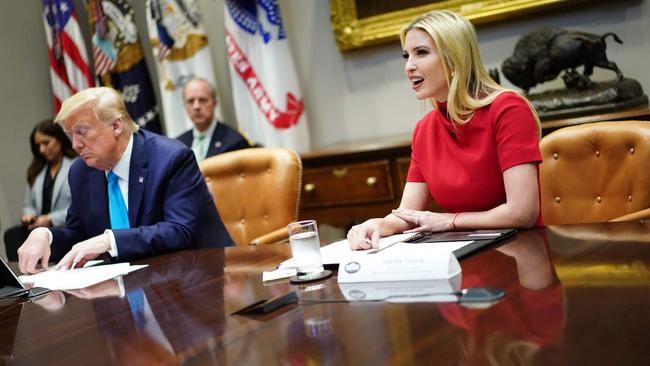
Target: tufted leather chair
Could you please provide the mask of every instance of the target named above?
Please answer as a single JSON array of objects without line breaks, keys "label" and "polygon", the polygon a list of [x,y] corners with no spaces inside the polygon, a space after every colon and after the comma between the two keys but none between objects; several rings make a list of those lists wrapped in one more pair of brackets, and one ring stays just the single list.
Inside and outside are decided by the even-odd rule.
[{"label": "tufted leather chair", "polygon": [[293,150],[282,148],[252,148],[220,154],[206,159],[198,165],[205,179],[221,218],[234,241],[238,245],[275,243],[287,240],[288,236],[286,225],[297,220],[302,176],[302,166],[300,158]]},{"label": "tufted leather chair", "polygon": [[644,219],[650,217],[650,122],[642,121],[617,121],[585,124],[567,127],[553,132],[542,139],[540,145],[543,161],[540,167],[541,191],[541,207],[545,224],[565,224]]}]

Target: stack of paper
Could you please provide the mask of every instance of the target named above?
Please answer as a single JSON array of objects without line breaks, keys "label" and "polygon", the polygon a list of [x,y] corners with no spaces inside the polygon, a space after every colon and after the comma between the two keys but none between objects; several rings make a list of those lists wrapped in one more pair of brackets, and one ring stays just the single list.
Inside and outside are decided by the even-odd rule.
[{"label": "stack of paper", "polygon": [[31,284],[35,287],[42,287],[54,290],[65,290],[80,289],[123,275],[145,267],[148,265],[131,265],[128,263],[117,263],[117,264],[94,266],[81,268],[57,270],[53,269],[32,275],[24,275],[18,278],[25,284]]}]

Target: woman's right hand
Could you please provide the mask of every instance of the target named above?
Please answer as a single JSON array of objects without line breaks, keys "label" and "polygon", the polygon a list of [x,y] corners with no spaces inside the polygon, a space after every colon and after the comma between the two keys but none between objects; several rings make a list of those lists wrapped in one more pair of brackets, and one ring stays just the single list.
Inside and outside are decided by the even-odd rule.
[{"label": "woman's right hand", "polygon": [[51,226],[51,221],[48,214],[44,215],[42,215],[35,218],[29,226],[28,224],[28,229],[31,230],[38,227],[47,227]]},{"label": "woman's right hand", "polygon": [[348,244],[352,250],[364,250],[373,248],[377,249],[379,246],[380,232],[381,232],[380,228],[383,219],[377,218],[370,219],[361,224],[353,226],[349,231],[347,235]]},{"label": "woman's right hand", "polygon": [[23,215],[21,219],[22,224],[26,226],[27,225],[31,224],[36,221],[36,215],[33,215],[29,214],[27,215]]}]

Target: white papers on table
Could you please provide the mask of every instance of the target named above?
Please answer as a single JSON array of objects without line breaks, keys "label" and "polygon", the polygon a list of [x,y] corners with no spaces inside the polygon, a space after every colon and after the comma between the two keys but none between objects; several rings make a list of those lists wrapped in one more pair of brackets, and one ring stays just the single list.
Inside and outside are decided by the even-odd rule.
[{"label": "white papers on table", "polygon": [[[453,263],[452,252],[474,242],[472,241],[461,241],[426,243],[403,243],[416,233],[408,233],[389,236],[380,239],[379,249],[359,250],[354,251],[350,249],[347,239],[335,242],[321,248],[321,257],[323,264],[338,264],[352,257],[363,256],[373,253],[371,256],[389,257],[393,256],[397,253],[404,251],[410,252],[411,250],[428,252],[432,250],[439,253],[445,257],[449,262],[445,263],[445,268],[448,269],[457,265]],[[290,277],[295,275],[295,267],[293,257],[279,264],[277,271],[263,272],[263,281],[272,281]],[[437,278],[448,278],[456,273],[448,273],[443,276],[437,276]],[[386,279],[382,279],[376,278],[375,281],[386,281]],[[401,280],[395,276],[392,280],[395,281]],[[425,255],[423,252],[415,255]],[[410,280],[413,278],[404,278],[404,280]],[[436,255],[429,252],[427,255]]]},{"label": "white papers on table", "polygon": [[[321,260],[323,264],[338,264],[342,259],[347,257],[352,251],[349,246],[347,240],[341,240],[322,247],[321,248]],[[293,257],[281,263],[275,271],[264,271],[262,277],[263,282],[269,282],[283,279],[287,279],[297,274],[296,273]],[[398,242],[406,240],[414,235],[413,233],[399,234],[379,239],[379,249],[384,249]],[[362,250],[357,252],[363,253],[367,253],[378,249],[373,249],[369,250]]]},{"label": "white papers on table", "polygon": [[[360,250],[352,251],[346,239],[340,241],[334,242],[321,248],[321,258],[323,264],[338,264],[352,253],[364,255],[378,250],[376,249]],[[380,239],[379,247],[380,251],[376,254],[378,254],[389,250],[393,252],[394,248],[387,248],[397,243],[402,243],[412,237],[415,233],[407,233],[405,234],[398,234],[386,237]],[[423,243],[411,244],[403,243],[412,246],[430,245],[441,250],[452,252],[465,246],[472,243],[474,241],[454,241],[450,242]],[[279,269],[290,268],[296,268],[292,257],[282,262],[278,267]]]},{"label": "white papers on table", "polygon": [[18,278],[25,284],[31,284],[35,287],[44,287],[53,290],[68,290],[84,288],[128,273],[145,267],[148,265],[131,265],[128,263],[118,263],[116,264],[104,265],[70,269],[66,269],[58,270],[52,269],[32,275],[23,275]]},{"label": "white papers on table", "polygon": [[297,274],[296,268],[280,268],[273,271],[263,271],[262,281],[265,282],[277,281],[278,280],[287,279]]},{"label": "white papers on table", "polygon": [[[347,239],[345,239],[340,241],[334,242],[321,248],[321,259],[323,264],[339,264],[343,258],[345,258],[351,253],[363,253],[365,254],[376,250],[378,249],[360,250],[354,251],[350,249]],[[394,244],[408,239],[415,235],[415,233],[409,233],[405,234],[399,234],[381,238],[379,244],[379,249],[384,249]],[[279,265],[278,268],[296,268],[292,257]]]}]

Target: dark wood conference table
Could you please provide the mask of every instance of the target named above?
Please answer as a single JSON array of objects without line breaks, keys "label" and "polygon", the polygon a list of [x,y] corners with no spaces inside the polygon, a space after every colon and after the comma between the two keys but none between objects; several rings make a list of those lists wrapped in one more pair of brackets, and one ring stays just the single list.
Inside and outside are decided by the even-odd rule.
[{"label": "dark wood conference table", "polygon": [[[335,277],[316,284],[296,286],[287,282],[264,286],[261,280],[262,270],[270,270],[291,254],[288,244],[178,252],[142,261],[150,266],[122,278],[126,295],[120,298],[116,279],[82,290],[67,293],[55,292],[43,299],[18,306],[0,308],[0,356],[4,364],[135,364],[142,365],[185,364],[263,365],[512,364],[563,365],[587,364],[633,365],[650,364],[650,222],[555,226],[520,232],[515,237],[461,260],[463,287],[491,286],[506,289],[506,298],[485,309],[468,308],[455,303],[431,303],[339,302],[343,298]],[[323,301],[290,305],[263,316],[246,316],[230,314],[260,299],[267,299],[296,290],[300,299],[319,299]],[[136,297],[144,300],[144,313],[129,306]]]}]

